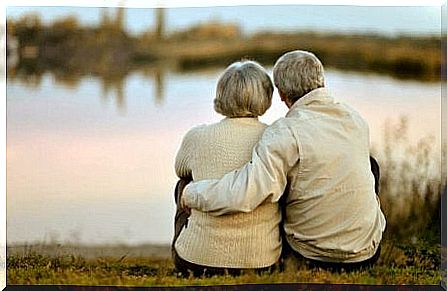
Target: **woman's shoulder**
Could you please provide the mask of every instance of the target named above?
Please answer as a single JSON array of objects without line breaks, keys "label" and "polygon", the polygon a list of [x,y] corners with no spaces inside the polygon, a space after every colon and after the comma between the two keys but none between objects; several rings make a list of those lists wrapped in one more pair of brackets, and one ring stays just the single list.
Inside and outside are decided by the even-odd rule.
[{"label": "woman's shoulder", "polygon": [[192,127],[185,135],[183,139],[191,141],[205,138],[206,139],[214,136],[232,132],[233,133],[242,132],[245,134],[252,132],[255,134],[258,132],[263,132],[268,126],[268,125],[254,118],[246,119],[248,118],[241,119],[225,118],[220,121],[208,124],[203,124]]},{"label": "woman's shoulder", "polygon": [[238,118],[225,118],[223,119],[219,122],[214,125],[220,126],[218,125],[227,126],[237,127],[254,128],[264,128],[268,126],[268,125],[262,122],[257,118],[249,117],[242,117]]},{"label": "woman's shoulder", "polygon": [[203,124],[199,124],[201,125],[197,125],[189,129],[184,136],[183,140],[191,140],[196,139],[199,135],[205,131],[208,126],[209,125]]},{"label": "woman's shoulder", "polygon": [[192,127],[185,135],[184,139],[191,140],[196,140],[205,138],[205,139],[209,137],[209,136],[213,136],[216,132],[220,132],[222,129],[222,121],[218,121],[213,123],[196,125],[197,126]]}]

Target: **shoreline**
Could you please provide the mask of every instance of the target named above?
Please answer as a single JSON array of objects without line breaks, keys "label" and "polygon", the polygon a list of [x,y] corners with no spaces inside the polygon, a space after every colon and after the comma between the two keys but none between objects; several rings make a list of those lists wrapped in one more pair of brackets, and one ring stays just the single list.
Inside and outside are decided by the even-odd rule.
[{"label": "shoreline", "polygon": [[[380,73],[403,79],[411,79],[425,81],[440,81],[441,77],[442,47],[441,36],[397,36],[393,37],[370,34],[352,34],[304,31],[286,32],[260,32],[249,35],[242,35],[237,28],[227,24],[205,24],[199,27],[194,27],[165,36],[144,35],[136,37],[128,35],[119,27],[103,27],[87,28],[68,26],[64,28],[48,26],[38,27],[37,33],[19,23],[15,23],[17,35],[8,34],[8,38],[17,44],[13,49],[7,48],[7,54],[10,60],[7,69],[8,75],[39,75],[49,71],[62,76],[83,75],[98,75],[112,79],[125,77],[131,70],[148,67],[160,71],[170,67],[182,72],[212,67],[225,67],[235,61],[243,59],[255,60],[265,66],[271,66],[285,52],[297,49],[311,51],[321,60],[325,67],[343,70]],[[28,35],[35,35],[34,39],[30,39]]]},{"label": "shoreline", "polygon": [[12,244],[6,246],[7,253],[7,257],[12,255],[25,256],[33,253],[45,256],[53,257],[66,256],[85,257],[83,258],[92,259],[104,257],[113,258],[122,258],[126,257],[130,258],[147,257],[159,259],[171,259],[171,250],[169,244],[149,244],[151,243],[137,245],[115,244],[93,245],[88,245],[72,243],[35,243],[33,244]]}]

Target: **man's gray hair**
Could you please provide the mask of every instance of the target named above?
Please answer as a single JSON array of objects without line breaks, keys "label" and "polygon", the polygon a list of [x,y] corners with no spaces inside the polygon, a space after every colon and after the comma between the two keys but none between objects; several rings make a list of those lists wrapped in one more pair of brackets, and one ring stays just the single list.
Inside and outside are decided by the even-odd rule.
[{"label": "man's gray hair", "polygon": [[275,85],[284,96],[291,105],[300,98],[315,89],[324,87],[324,70],[321,61],[313,54],[307,51],[296,50],[287,53],[281,56],[274,65],[273,72],[273,77]]},{"label": "man's gray hair", "polygon": [[217,82],[216,96],[214,100],[214,108],[216,112],[228,117],[256,117],[264,114],[266,110],[270,107],[273,93],[273,85],[271,80],[265,69],[259,63],[251,61],[236,62],[228,66]]}]

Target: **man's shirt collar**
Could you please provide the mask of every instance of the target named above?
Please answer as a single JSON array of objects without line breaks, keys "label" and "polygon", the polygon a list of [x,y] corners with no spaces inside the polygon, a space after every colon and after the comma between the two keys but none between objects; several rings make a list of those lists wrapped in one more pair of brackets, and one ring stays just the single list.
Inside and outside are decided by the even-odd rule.
[{"label": "man's shirt collar", "polygon": [[286,117],[291,113],[297,110],[299,110],[299,106],[300,107],[306,106],[314,102],[325,103],[330,103],[334,101],[334,100],[329,94],[329,90],[326,88],[317,88],[308,93],[296,101],[289,110],[287,114],[286,113]]}]

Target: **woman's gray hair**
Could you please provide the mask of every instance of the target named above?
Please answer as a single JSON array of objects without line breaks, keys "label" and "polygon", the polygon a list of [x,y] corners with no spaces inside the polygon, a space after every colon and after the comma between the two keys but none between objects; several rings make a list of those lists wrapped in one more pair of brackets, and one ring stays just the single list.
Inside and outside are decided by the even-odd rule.
[{"label": "woman's gray hair", "polygon": [[273,70],[273,77],[275,85],[288,101],[292,104],[300,98],[315,89],[324,87],[324,71],[323,66],[319,59],[313,54],[306,51],[296,50],[285,54],[280,57],[275,64]]},{"label": "woman's gray hair", "polygon": [[256,117],[264,114],[266,110],[270,107],[273,93],[273,85],[271,80],[265,69],[259,63],[252,61],[236,62],[227,67],[219,79],[217,84],[216,95],[214,102],[214,108],[216,112],[228,117]]}]

